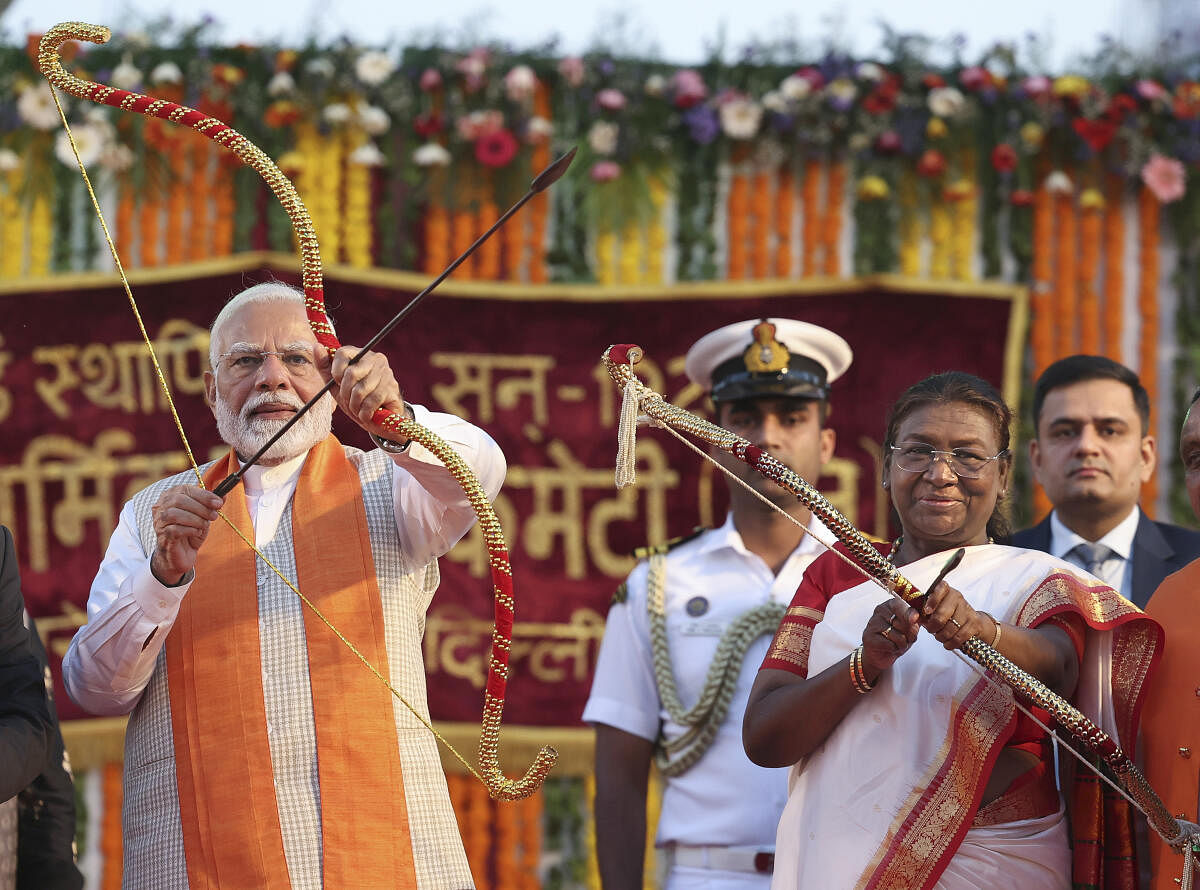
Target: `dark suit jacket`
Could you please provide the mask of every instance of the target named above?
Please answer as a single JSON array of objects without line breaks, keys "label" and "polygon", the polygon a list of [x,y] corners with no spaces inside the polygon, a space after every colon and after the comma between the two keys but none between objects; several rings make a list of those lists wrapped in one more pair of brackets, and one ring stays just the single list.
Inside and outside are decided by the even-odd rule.
[{"label": "dark suit jacket", "polygon": [[[1144,608],[1151,595],[1166,576],[1181,569],[1190,562],[1200,557],[1200,532],[1151,520],[1139,511],[1139,521],[1133,541],[1132,559],[1133,563],[1131,600],[1140,608]],[[1049,552],[1051,540],[1051,521],[1048,515],[1039,525],[1014,533],[1011,545]]]},{"label": "dark suit jacket", "polygon": [[0,800],[7,800],[29,785],[42,771],[52,744],[54,727],[48,707],[42,671],[31,649],[29,634],[23,620],[23,606],[17,562],[11,532],[0,525]]}]

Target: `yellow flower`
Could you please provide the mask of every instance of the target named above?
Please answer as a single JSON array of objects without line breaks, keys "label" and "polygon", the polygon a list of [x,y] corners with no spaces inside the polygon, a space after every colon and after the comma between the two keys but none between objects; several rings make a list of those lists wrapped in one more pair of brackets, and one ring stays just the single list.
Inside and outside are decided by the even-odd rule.
[{"label": "yellow flower", "polygon": [[886,199],[890,194],[890,189],[886,180],[878,176],[871,175],[861,178],[857,187],[857,196],[863,200],[879,200]]},{"label": "yellow flower", "polygon": [[1087,188],[1081,193],[1079,201],[1081,209],[1088,210],[1102,210],[1106,206],[1106,202],[1102,193],[1097,188]]},{"label": "yellow flower", "polygon": [[1040,124],[1031,121],[1026,123],[1020,128],[1019,133],[1021,139],[1030,149],[1038,149],[1042,144],[1045,134],[1044,128]]},{"label": "yellow flower", "polygon": [[927,125],[926,134],[929,139],[942,139],[948,134],[948,127],[942,119],[932,116]]},{"label": "yellow flower", "polygon": [[960,201],[972,197],[974,193],[974,186],[969,180],[961,178],[946,186],[943,193],[944,198],[948,201]]},{"label": "yellow flower", "polygon": [[1056,96],[1078,98],[1087,93],[1090,89],[1090,85],[1086,78],[1078,75],[1065,75],[1054,80],[1053,91]]}]

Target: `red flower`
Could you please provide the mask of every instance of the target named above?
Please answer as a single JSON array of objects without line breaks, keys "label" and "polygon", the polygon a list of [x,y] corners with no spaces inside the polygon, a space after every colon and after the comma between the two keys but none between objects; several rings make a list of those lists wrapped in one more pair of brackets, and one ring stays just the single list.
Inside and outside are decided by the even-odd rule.
[{"label": "red flower", "polygon": [[1072,121],[1072,126],[1077,133],[1093,151],[1100,152],[1111,142],[1116,133],[1117,125],[1113,121],[1102,119],[1091,120],[1084,118],[1077,118]]},{"label": "red flower", "polygon": [[475,157],[482,164],[489,167],[498,168],[507,165],[514,157],[518,148],[518,141],[511,131],[507,129],[498,129],[482,135],[475,141]]},{"label": "red flower", "polygon": [[862,108],[866,111],[872,114],[884,114],[892,110],[895,105],[895,95],[887,93],[881,88],[869,94],[862,102]]},{"label": "red flower", "polygon": [[1122,93],[1113,97],[1105,113],[1109,119],[1118,122],[1124,119],[1125,116],[1133,112],[1137,109],[1137,102],[1132,96]]},{"label": "red flower", "polygon": [[1193,119],[1200,116],[1200,83],[1192,82],[1183,82],[1177,86],[1173,106],[1175,115],[1181,119]]},{"label": "red flower", "polygon": [[938,74],[933,72],[928,72],[922,76],[921,81],[922,85],[928,89],[933,89],[943,87],[946,85],[944,78]]},{"label": "red flower", "polygon": [[1016,168],[1018,161],[1018,157],[1016,151],[1007,143],[998,143],[991,154],[991,162],[993,166],[998,172],[1005,173],[1010,173]]},{"label": "red flower", "polygon": [[295,103],[285,100],[279,100],[267,107],[264,116],[265,123],[272,128],[281,128],[295,123],[301,116],[300,108]]},{"label": "red flower", "polygon": [[942,153],[934,149],[930,149],[923,153],[917,163],[916,172],[920,175],[927,178],[938,178],[945,172],[947,164],[946,160]]},{"label": "red flower", "polygon": [[415,118],[413,123],[414,129],[420,136],[427,139],[441,132],[444,128],[444,122],[441,116],[434,112],[431,112],[419,115]]},{"label": "red flower", "polygon": [[960,75],[960,80],[964,88],[971,91],[976,91],[995,85],[992,76],[985,68],[974,66],[963,70]]},{"label": "red flower", "polygon": [[1010,201],[1013,206],[1022,207],[1031,206],[1034,202],[1034,195],[1032,191],[1025,189],[1017,189],[1012,192],[1010,196]]},{"label": "red flower", "polygon": [[893,130],[887,130],[881,134],[876,141],[875,147],[881,154],[895,154],[901,150],[901,141],[897,132]]}]

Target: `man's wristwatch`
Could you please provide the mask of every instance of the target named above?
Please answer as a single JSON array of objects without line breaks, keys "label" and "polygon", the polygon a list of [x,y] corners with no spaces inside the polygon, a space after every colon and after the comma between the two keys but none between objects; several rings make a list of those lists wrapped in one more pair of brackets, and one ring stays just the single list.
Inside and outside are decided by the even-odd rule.
[{"label": "man's wristwatch", "polygon": [[[405,453],[408,449],[411,443],[411,439],[402,442],[398,442],[370,433],[371,438],[378,448],[388,453],[394,454]],[[415,422],[415,415],[410,404],[404,401],[404,409],[407,419]]]}]

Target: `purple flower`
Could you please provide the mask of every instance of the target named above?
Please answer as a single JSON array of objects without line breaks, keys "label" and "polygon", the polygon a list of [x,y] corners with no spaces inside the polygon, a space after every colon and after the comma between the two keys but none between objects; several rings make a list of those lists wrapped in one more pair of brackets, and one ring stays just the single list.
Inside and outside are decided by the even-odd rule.
[{"label": "purple flower", "polygon": [[719,120],[714,110],[707,106],[701,105],[692,108],[684,113],[683,118],[693,140],[701,145],[709,145],[715,140],[720,130]]}]

